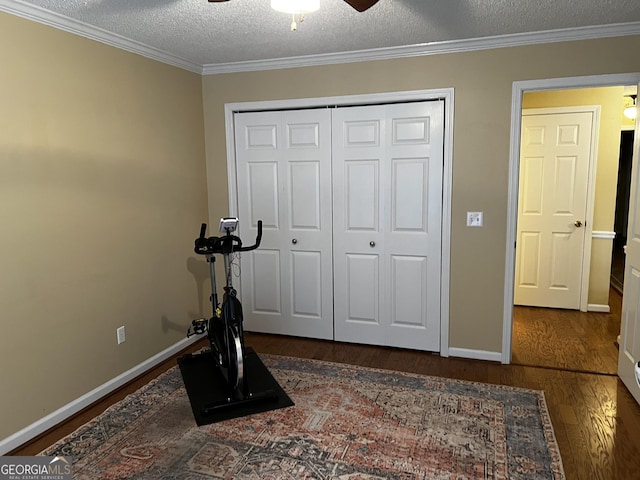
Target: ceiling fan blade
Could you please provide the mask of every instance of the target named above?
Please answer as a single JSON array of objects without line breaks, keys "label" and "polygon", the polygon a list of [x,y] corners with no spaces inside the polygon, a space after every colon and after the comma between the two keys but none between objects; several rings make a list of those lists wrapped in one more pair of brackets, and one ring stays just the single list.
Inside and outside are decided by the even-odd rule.
[{"label": "ceiling fan blade", "polygon": [[359,12],[363,12],[365,11],[374,5],[379,1],[377,0],[344,0],[345,2],[351,6],[356,10]]}]

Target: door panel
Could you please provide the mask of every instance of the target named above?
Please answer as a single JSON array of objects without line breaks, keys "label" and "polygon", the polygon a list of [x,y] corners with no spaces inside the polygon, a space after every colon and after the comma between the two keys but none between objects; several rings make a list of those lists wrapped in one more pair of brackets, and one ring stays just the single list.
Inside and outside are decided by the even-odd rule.
[{"label": "door panel", "polygon": [[408,231],[427,233],[427,213],[428,205],[422,202],[415,202],[415,198],[426,198],[428,186],[428,159],[393,159],[393,165],[391,218],[393,231]]},{"label": "door panel", "polygon": [[520,236],[519,245],[521,260],[517,273],[516,280],[519,285],[536,288],[539,286],[539,273],[538,269],[540,252],[540,232],[523,232]]},{"label": "door panel", "polygon": [[443,134],[443,101],[410,104],[341,108],[333,112],[334,218],[334,286],[335,330],[337,340],[439,351],[440,325],[440,282]]},{"label": "door panel", "polygon": [[349,161],[345,162],[346,191],[347,205],[347,223],[346,227],[347,231],[377,231],[380,214],[379,195],[379,165],[377,160],[365,160],[363,161]]},{"label": "door panel", "polygon": [[348,254],[346,257],[346,264],[347,286],[346,297],[348,309],[347,311],[346,320],[353,323],[363,322],[379,325],[379,318],[378,303],[374,299],[379,298],[380,270],[380,259],[378,255]]},{"label": "door panel", "polygon": [[526,215],[542,215],[542,199],[544,175],[544,157],[528,155],[521,158],[521,179],[520,200],[521,214]]},{"label": "door panel", "polygon": [[333,339],[332,276],[331,162],[331,139],[330,112],[322,110],[239,113],[235,119],[239,219],[249,218],[251,223],[249,232],[241,232],[247,239],[254,235],[258,219],[263,221],[263,237],[260,249],[242,255],[242,270],[251,273],[240,278],[246,330]]},{"label": "door panel", "polygon": [[426,294],[428,290],[427,279],[427,259],[423,257],[412,257],[395,255],[391,257],[392,273],[391,295],[392,321],[396,327],[424,327],[423,320],[426,315]]},{"label": "door panel", "polygon": [[289,166],[290,192],[290,206],[289,211],[291,215],[290,222],[292,229],[307,229],[319,231],[321,227],[320,217],[321,213],[320,202],[320,167],[318,162],[290,162]]},{"label": "door panel", "polygon": [[293,288],[292,295],[292,313],[296,316],[306,316],[320,319],[322,314],[322,283],[321,252],[299,251],[295,251],[291,253],[292,260],[291,265],[292,269],[291,276],[293,280],[292,284]]},{"label": "door panel", "polygon": [[580,309],[580,301],[585,235],[585,221],[587,202],[587,188],[592,141],[593,112],[528,114],[525,110],[522,121],[522,148],[520,170],[518,229],[516,247],[515,304],[522,305],[574,309]]},{"label": "door panel", "polygon": [[248,164],[246,176],[248,177],[249,187],[249,201],[248,210],[251,225],[257,225],[258,220],[263,220],[263,227],[275,229],[279,228],[279,204],[278,179],[278,165],[274,162],[266,162],[264,163],[258,163]]},{"label": "door panel", "polygon": [[632,161],[631,190],[630,196],[625,265],[624,292],[622,306],[622,311],[619,354],[618,373],[622,381],[632,394],[638,403],[640,403],[640,250],[640,167],[639,163],[640,155],[640,118],[636,118],[636,123]]},{"label": "door panel", "polygon": [[566,233],[553,233],[551,241],[550,263],[549,286],[550,289],[562,289],[567,290],[570,288],[571,272],[564,268],[564,259],[571,255],[571,235]]},{"label": "door panel", "polygon": [[248,297],[256,312],[268,314],[281,314],[280,295],[281,276],[280,273],[280,252],[277,250],[269,250],[262,248],[258,251],[254,252],[251,258],[251,270],[252,288],[246,290],[246,297]]}]

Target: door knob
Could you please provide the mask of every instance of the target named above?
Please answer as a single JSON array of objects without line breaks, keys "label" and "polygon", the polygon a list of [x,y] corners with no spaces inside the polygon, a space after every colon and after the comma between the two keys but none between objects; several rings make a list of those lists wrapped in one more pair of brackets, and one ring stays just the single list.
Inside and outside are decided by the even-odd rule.
[{"label": "door knob", "polygon": [[375,245],[376,245],[374,241],[370,241],[369,243],[370,247],[375,247]]},{"label": "door knob", "polygon": [[293,245],[297,244],[298,240],[297,242],[297,238],[296,240],[295,238],[291,240],[292,244],[295,244]]},{"label": "door knob", "polygon": [[580,220],[576,220],[574,224],[576,227],[580,227],[582,226],[582,222]]}]

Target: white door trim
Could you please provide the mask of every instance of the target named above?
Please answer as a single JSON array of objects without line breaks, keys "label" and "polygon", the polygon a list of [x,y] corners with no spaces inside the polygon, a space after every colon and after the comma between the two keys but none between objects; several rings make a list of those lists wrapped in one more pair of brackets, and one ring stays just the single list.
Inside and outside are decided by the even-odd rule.
[{"label": "white door trim", "polygon": [[513,82],[512,94],[509,171],[509,178],[507,204],[507,219],[503,321],[503,332],[501,362],[507,364],[511,362],[512,346],[512,336],[514,299],[515,254],[517,219],[518,212],[517,208],[519,172],[522,101],[524,92],[533,91],[602,87],[611,86],[636,84],[640,82],[640,72],[632,73],[603,75],[522,81]]},{"label": "white door trim", "polygon": [[583,247],[583,254],[581,264],[582,276],[581,274],[580,297],[580,301],[579,310],[585,312],[588,310],[588,296],[592,238],[592,227],[595,199],[595,185],[597,166],[598,141],[599,133],[601,107],[598,105],[584,105],[586,106],[564,107],[534,108],[530,109],[523,109],[521,115],[536,115],[553,114],[576,113],[591,113],[592,115],[590,152],[588,162],[588,173],[586,195],[586,212],[584,220],[585,237]]},{"label": "white door trim", "polygon": [[[450,258],[451,210],[453,139],[454,88],[423,90],[384,93],[296,99],[230,103],[224,105],[229,199],[229,214],[236,215],[238,210],[237,195],[237,185],[235,163],[235,137],[233,115],[237,112],[267,110],[277,110],[337,106],[366,105],[443,99],[445,104],[444,123],[444,155],[443,176],[442,227],[441,303],[440,356],[449,357],[449,304]],[[212,160],[207,159],[207,167],[213,169]]]}]

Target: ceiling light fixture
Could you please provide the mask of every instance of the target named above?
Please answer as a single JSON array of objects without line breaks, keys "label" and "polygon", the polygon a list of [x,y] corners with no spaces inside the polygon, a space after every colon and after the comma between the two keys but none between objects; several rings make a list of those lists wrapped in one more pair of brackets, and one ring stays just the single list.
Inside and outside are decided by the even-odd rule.
[{"label": "ceiling light fixture", "polygon": [[637,115],[637,110],[636,95],[630,95],[627,97],[631,99],[630,105],[627,105],[623,113],[625,117],[632,120],[636,119]]},{"label": "ceiling light fixture", "polygon": [[277,11],[290,14],[292,15],[291,31],[297,30],[297,25],[296,20],[300,22],[304,21],[304,14],[316,11],[320,8],[320,0],[271,0],[271,8]]}]

